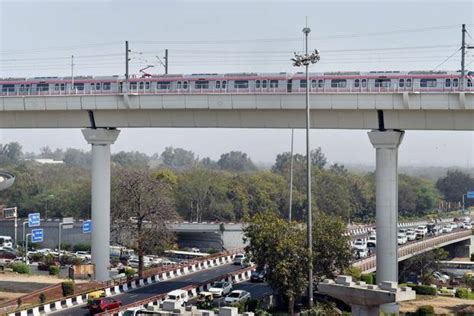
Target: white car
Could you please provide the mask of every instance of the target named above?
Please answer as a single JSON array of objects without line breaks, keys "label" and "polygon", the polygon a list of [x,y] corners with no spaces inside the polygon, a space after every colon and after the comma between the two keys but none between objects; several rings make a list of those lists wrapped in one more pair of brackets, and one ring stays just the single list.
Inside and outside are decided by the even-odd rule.
[{"label": "white car", "polygon": [[232,284],[226,281],[218,281],[213,283],[208,291],[208,292],[212,293],[214,297],[217,297],[224,296],[231,292],[232,290]]},{"label": "white car", "polygon": [[442,231],[444,233],[451,233],[453,228],[452,227],[450,224],[446,224],[448,225],[444,225]]},{"label": "white car", "polygon": [[454,230],[454,229],[458,228],[458,224],[457,224],[453,222],[453,223],[450,224],[452,229]]},{"label": "white car", "polygon": [[417,238],[424,238],[425,236],[428,232],[427,226],[425,225],[419,225],[415,230]]},{"label": "white car", "polygon": [[361,239],[356,239],[353,244],[353,248],[357,250],[365,250],[367,249],[367,245],[365,241]]},{"label": "white car", "polygon": [[432,274],[435,279],[440,281],[444,283],[450,280],[450,277],[448,275],[440,273],[441,272],[436,271],[434,272],[432,273],[434,274]]},{"label": "white car", "polygon": [[169,292],[166,297],[166,300],[170,300],[175,301],[179,303],[179,305],[183,306],[187,304],[189,298],[188,295],[187,291],[181,290],[176,290]]},{"label": "white car", "polygon": [[464,225],[464,229],[472,229],[472,223],[468,222],[465,222]]},{"label": "white car", "polygon": [[416,239],[416,235],[415,231],[411,230],[408,230],[406,234],[407,240],[408,241],[414,241]]},{"label": "white car", "polygon": [[365,258],[368,256],[368,251],[367,249],[361,250],[358,249],[354,249],[353,254],[356,259],[360,259]]},{"label": "white car", "polygon": [[249,300],[251,296],[249,292],[242,290],[233,290],[224,300],[226,304],[231,304],[237,302],[243,302]]},{"label": "white car", "polygon": [[91,261],[91,254],[86,251],[78,251],[73,254],[78,258],[79,258],[84,261]]},{"label": "white car", "polygon": [[406,243],[407,243],[407,238],[405,234],[403,233],[398,233],[397,237],[397,241],[398,245],[402,245]]},{"label": "white car", "polygon": [[236,265],[243,265],[246,258],[244,254],[238,254],[234,257],[233,262],[233,264]]},{"label": "white car", "polygon": [[372,235],[368,237],[367,243],[367,247],[370,247],[375,248],[376,246],[376,235]]}]

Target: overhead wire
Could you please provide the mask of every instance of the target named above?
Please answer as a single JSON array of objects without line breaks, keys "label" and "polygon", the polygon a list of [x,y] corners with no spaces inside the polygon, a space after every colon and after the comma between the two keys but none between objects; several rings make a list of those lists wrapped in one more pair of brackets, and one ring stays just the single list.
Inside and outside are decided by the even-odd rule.
[{"label": "overhead wire", "polygon": [[435,67],[432,69],[434,70],[438,69],[440,66],[444,64],[454,56],[462,49],[458,48],[453,54],[449,56],[440,63]]}]

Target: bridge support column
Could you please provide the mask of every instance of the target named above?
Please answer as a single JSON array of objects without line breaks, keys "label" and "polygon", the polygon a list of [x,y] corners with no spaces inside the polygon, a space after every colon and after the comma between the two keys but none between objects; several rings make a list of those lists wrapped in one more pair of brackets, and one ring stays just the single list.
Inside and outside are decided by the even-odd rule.
[{"label": "bridge support column", "polygon": [[[386,130],[388,131],[372,131],[368,133],[369,138],[376,151],[376,172],[375,176],[376,192],[376,276],[377,284],[386,281],[398,282],[398,253],[397,249],[398,211],[398,148],[403,138],[404,132],[402,131]],[[398,313],[398,304],[389,304],[381,305],[380,310],[387,313]]]},{"label": "bridge support column", "polygon": [[92,145],[92,164],[91,177],[92,181],[91,196],[92,201],[91,206],[92,219],[91,250],[92,263],[95,264],[95,280],[100,281],[107,281],[110,277],[108,266],[109,268],[110,222],[110,206],[111,184],[110,151],[110,145],[114,143],[118,136],[120,131],[116,129],[83,129],[82,132],[87,142]]}]

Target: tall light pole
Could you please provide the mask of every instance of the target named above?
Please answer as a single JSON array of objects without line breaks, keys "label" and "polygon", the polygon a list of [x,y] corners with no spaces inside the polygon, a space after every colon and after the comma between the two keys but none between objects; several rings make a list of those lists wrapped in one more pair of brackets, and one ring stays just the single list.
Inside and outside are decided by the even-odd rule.
[{"label": "tall light pole", "polygon": [[291,223],[292,217],[292,211],[293,183],[293,159],[294,139],[294,129],[292,129],[291,132],[291,140],[290,167],[290,172],[289,197],[289,220]]},{"label": "tall light pole", "polygon": [[[319,50],[314,50],[310,55],[308,52],[308,36],[311,31],[309,27],[304,27],[303,32],[305,35],[305,55],[299,55],[295,53],[295,55],[292,59],[293,65],[298,67],[304,65],[306,69],[306,149],[307,171],[307,244],[310,257],[312,259],[312,220],[311,197],[311,170],[310,147],[310,116],[309,93],[310,86],[309,75],[309,65],[316,63],[320,60]],[[309,307],[313,308],[313,275],[312,260],[311,262],[308,274],[309,283],[308,290],[308,299]]]}]

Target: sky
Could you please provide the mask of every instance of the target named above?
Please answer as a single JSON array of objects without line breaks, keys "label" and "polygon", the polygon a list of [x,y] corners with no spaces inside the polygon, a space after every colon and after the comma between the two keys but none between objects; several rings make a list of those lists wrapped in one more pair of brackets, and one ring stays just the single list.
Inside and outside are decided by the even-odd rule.
[{"label": "sky", "polygon": [[[322,60],[310,69],[314,72],[354,70],[458,70],[460,66],[461,23],[467,24],[468,43],[474,44],[474,1],[225,1],[130,1],[52,1],[0,0],[0,77],[69,76],[71,71],[71,56],[74,55],[74,75],[122,75],[124,71],[124,41],[129,40],[131,52],[130,73],[140,74],[140,69],[152,64],[151,73],[163,73],[161,62],[165,49],[169,49],[169,73],[296,72],[290,61],[294,51],[301,52],[304,46],[302,28],[307,24],[311,28],[310,49],[319,48]],[[233,150],[246,151],[255,162],[272,163],[278,153],[290,150],[291,130],[251,129],[123,129],[112,152],[137,150],[149,154],[162,151],[166,146],[181,147],[194,151],[199,157],[219,158],[220,154]],[[400,149],[400,165],[456,165],[467,167],[474,165],[474,136],[472,132],[407,131]],[[311,130],[312,147],[322,147],[329,161],[350,164],[374,164],[375,153],[364,130]],[[71,147],[85,149],[89,148],[78,129],[8,130],[0,130],[0,143],[19,141],[26,151],[39,151],[40,147],[63,148]],[[305,152],[304,130],[296,130],[295,135],[295,152]],[[474,68],[474,49],[466,54],[466,63],[470,69]]]}]

